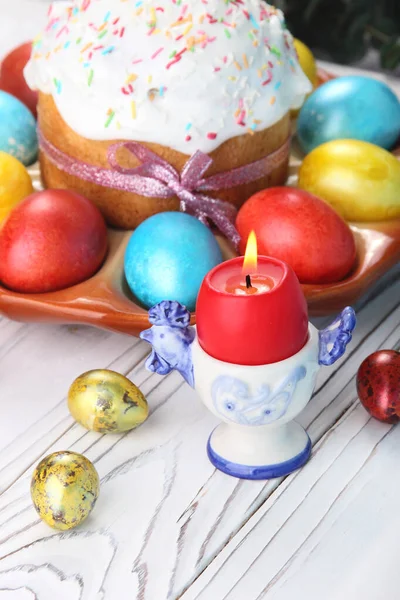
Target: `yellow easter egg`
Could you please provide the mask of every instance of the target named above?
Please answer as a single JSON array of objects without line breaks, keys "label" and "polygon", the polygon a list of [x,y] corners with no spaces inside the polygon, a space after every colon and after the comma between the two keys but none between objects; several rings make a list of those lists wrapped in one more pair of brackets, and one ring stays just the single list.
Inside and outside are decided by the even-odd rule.
[{"label": "yellow easter egg", "polygon": [[313,55],[310,49],[302,42],[294,37],[294,46],[296,50],[301,68],[309,79],[313,86],[317,83],[317,68],[315,60]]},{"label": "yellow easter egg", "polygon": [[347,221],[380,221],[400,217],[400,162],[389,152],[377,146],[363,141],[342,139],[328,142],[317,147],[305,157],[299,171],[299,187],[318,196],[326,201]]},{"label": "yellow easter egg", "polygon": [[100,369],[87,372],[79,376],[71,385],[68,395],[68,409],[75,420],[87,429],[103,433],[119,433],[133,429],[145,421],[148,415],[148,404],[142,392],[128,379],[122,375],[110,370]]},{"label": "yellow easter egg", "polygon": [[36,510],[41,519],[47,523],[50,527],[61,530],[66,530],[74,528],[85,520],[93,509],[99,494],[99,478],[96,470],[92,463],[84,456],[74,452],[62,451],[53,453],[45,457],[37,466],[33,474],[31,482],[31,497]]},{"label": "yellow easter egg", "polygon": [[17,203],[33,192],[33,188],[31,178],[23,164],[14,157],[0,150],[0,223],[5,219]]}]

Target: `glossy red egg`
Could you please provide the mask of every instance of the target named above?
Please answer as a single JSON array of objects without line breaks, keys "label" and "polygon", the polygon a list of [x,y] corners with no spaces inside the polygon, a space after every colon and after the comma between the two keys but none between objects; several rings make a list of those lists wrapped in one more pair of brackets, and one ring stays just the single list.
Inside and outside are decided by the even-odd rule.
[{"label": "glossy red egg", "polygon": [[357,379],[357,390],[360,401],[369,413],[375,418],[386,423],[394,424],[400,421],[400,352],[392,350],[381,350],[372,354],[365,359],[358,370]]},{"label": "glossy red egg", "polygon": [[356,249],[354,237],[347,223],[325,202],[304,190],[288,187],[276,187],[264,190],[251,197],[241,208],[238,214],[236,224],[242,240],[240,250],[244,253],[246,241],[251,230],[255,231],[257,237],[259,254],[277,258],[287,263],[293,268],[301,283],[332,283],[342,280],[350,271],[355,263]]},{"label": "glossy red egg", "polygon": [[105,257],[107,249],[107,231],[104,219],[97,207],[87,199],[75,193],[64,190],[48,190],[32,194],[18,204],[10,214],[0,232],[0,281],[7,287],[15,291],[25,293],[43,293],[67,288],[91,277],[101,265]]},{"label": "glossy red egg", "polygon": [[9,93],[17,98],[28,107],[36,118],[37,114],[37,109],[38,93],[30,89],[27,84],[24,77],[23,70],[30,57],[32,48],[32,42],[27,42],[17,47],[5,56],[0,65],[0,89]]}]

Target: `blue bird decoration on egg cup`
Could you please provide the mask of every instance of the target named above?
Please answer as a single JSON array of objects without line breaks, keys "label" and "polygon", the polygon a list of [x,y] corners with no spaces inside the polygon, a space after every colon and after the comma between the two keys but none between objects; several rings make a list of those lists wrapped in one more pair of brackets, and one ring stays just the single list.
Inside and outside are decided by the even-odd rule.
[{"label": "blue bird decoration on egg cup", "polygon": [[319,331],[310,323],[308,341],[299,352],[279,362],[263,365],[242,365],[223,362],[208,355],[198,342],[195,327],[190,326],[190,312],[181,304],[174,301],[163,301],[150,308],[149,317],[152,327],[142,332],[139,336],[153,347],[146,363],[147,370],[164,375],[176,369],[190,386],[194,388],[208,409],[223,421],[210,435],[207,446],[208,457],[216,468],[229,475],[245,479],[268,479],[287,475],[306,463],[311,453],[311,442],[307,433],[294,419],[304,408],[311,398],[319,367],[333,365],[345,352],[356,324],[356,317],[352,307],[346,307],[327,328]]}]

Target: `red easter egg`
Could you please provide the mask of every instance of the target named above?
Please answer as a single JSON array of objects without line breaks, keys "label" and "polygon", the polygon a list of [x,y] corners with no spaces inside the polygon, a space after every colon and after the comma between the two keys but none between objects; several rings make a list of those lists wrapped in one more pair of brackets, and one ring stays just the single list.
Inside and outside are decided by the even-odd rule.
[{"label": "red easter egg", "polygon": [[27,42],[17,47],[13,50],[5,57],[0,65],[0,89],[9,93],[17,98],[28,107],[36,118],[37,114],[37,109],[38,93],[30,89],[27,84],[24,77],[23,70],[30,57],[32,48],[32,42]]},{"label": "red easter egg", "polygon": [[241,252],[244,253],[246,242],[250,231],[254,230],[257,237],[259,254],[277,258],[292,266],[301,283],[330,283],[342,280],[353,267],[356,256],[356,249],[354,237],[346,222],[326,203],[317,197],[303,190],[289,187],[276,187],[264,190],[251,197],[241,208],[237,217],[236,225],[241,237]]},{"label": "red easter egg", "polygon": [[44,293],[69,287],[87,279],[95,273],[103,262],[107,249],[107,231],[104,219],[97,207],[84,197],[66,190],[47,190],[32,194],[19,203],[10,214],[0,232],[0,281],[7,287],[15,291],[25,293]]},{"label": "red easter egg", "polygon": [[386,423],[394,424],[400,421],[400,353],[393,350],[381,350],[372,354],[365,359],[358,370],[357,377],[357,390],[360,401],[369,413],[375,418]]}]

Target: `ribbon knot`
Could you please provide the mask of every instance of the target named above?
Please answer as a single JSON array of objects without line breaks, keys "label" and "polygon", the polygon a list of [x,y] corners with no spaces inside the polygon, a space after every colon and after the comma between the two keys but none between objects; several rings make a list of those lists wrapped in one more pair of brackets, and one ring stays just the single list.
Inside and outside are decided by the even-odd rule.
[{"label": "ribbon knot", "polygon": [[[167,198],[177,196],[180,201],[180,210],[196,217],[204,223],[208,225],[208,220],[212,221],[216,226],[233,244],[237,249],[240,239],[234,224],[237,211],[230,203],[206,196],[201,193],[202,186],[207,182],[209,185],[209,179],[205,180],[203,176],[212,163],[212,159],[207,155],[198,151],[189,159],[180,173],[167,162],[147,148],[136,142],[123,142],[111,145],[108,150],[108,161],[113,170],[126,179],[124,189],[138,193],[145,196]],[[117,153],[120,148],[125,148],[141,161],[140,166],[133,168],[125,168],[120,166],[117,159]],[[228,187],[226,180],[223,187]]]},{"label": "ribbon knot", "polygon": [[173,179],[171,181],[167,182],[168,187],[179,197],[185,189],[185,188],[180,182]]},{"label": "ribbon knot", "polygon": [[[177,196],[180,201],[180,210],[193,215],[207,225],[210,220],[233,244],[237,249],[240,237],[234,225],[237,211],[232,204],[207,196],[204,192],[226,189],[251,182],[264,177],[288,159],[289,139],[277,150],[259,160],[235,169],[204,178],[204,175],[212,163],[211,157],[199,151],[195,152],[187,162],[180,173],[166,161],[143,145],[137,142],[120,142],[110,145],[107,154],[110,169],[94,166],[69,156],[58,149],[45,138],[39,129],[38,134],[40,147],[51,161],[62,171],[98,185],[155,198],[169,198]],[[117,159],[117,153],[122,147],[135,156],[142,163],[134,168],[121,167]]]}]

